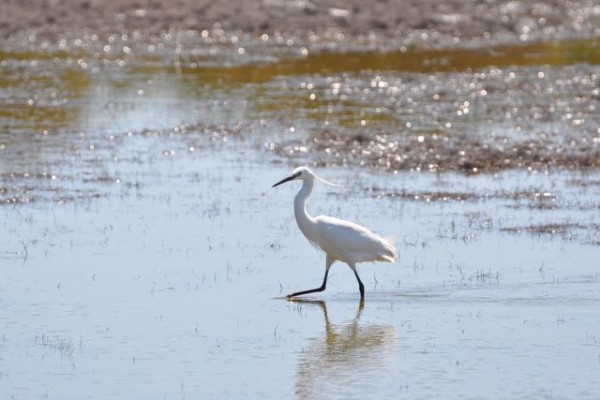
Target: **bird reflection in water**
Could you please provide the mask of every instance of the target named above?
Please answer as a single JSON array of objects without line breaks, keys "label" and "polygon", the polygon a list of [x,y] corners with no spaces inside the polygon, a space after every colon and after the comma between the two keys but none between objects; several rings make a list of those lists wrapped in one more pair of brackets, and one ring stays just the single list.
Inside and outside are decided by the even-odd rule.
[{"label": "bird reflection in water", "polygon": [[382,382],[396,381],[393,365],[394,326],[390,325],[366,325],[359,322],[364,309],[364,300],[360,301],[355,316],[349,323],[339,324],[330,323],[326,303],[322,301],[296,299],[294,302],[318,307],[322,309],[325,325],[325,336],[310,339],[308,346],[304,347],[300,355],[296,375],[296,396],[301,399],[326,398],[344,398],[367,397],[381,387]]}]

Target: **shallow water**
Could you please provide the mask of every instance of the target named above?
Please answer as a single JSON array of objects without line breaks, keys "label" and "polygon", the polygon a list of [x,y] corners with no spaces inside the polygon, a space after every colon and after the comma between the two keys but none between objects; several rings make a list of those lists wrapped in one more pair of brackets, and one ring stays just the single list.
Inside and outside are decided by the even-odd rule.
[{"label": "shallow water", "polygon": [[[0,398],[282,398],[362,398],[375,394],[380,398],[595,398],[600,382],[599,276],[596,262],[600,240],[598,205],[600,177],[595,170],[565,171],[505,170],[490,174],[433,173],[407,169],[393,172],[354,165],[318,165],[318,174],[345,187],[338,190],[317,185],[309,211],[352,219],[394,239],[401,255],[396,264],[361,265],[359,271],[368,291],[364,305],[359,304],[357,285],[349,269],[341,264],[333,266],[327,291],[302,301],[287,302],[287,292],[316,286],[322,279],[324,260],[302,237],[293,221],[292,198],[299,186],[293,182],[272,190],[271,185],[288,174],[295,162],[324,160],[308,148],[288,160],[281,152],[265,150],[264,143],[282,141],[298,147],[302,137],[315,133],[313,117],[300,112],[285,117],[294,107],[258,112],[250,100],[257,92],[265,103],[293,97],[297,87],[280,80],[270,84],[220,88],[193,84],[168,70],[149,75],[140,68],[129,69],[96,60],[98,71],[78,67],[77,56],[62,59],[10,61],[1,97],[7,113],[1,118],[0,255]],[[327,80],[319,74],[290,78],[299,82]],[[365,78],[359,74],[344,83],[361,87]],[[573,71],[594,70],[593,64],[575,65]],[[584,123],[579,138],[595,134]]]}]

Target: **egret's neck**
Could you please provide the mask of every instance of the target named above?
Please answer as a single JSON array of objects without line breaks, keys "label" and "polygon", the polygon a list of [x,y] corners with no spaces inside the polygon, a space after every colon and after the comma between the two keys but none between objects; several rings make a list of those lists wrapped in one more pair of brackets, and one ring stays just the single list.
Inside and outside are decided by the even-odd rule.
[{"label": "egret's neck", "polygon": [[306,210],[306,206],[307,200],[311,193],[314,185],[314,180],[308,179],[303,181],[303,185],[301,189],[295,197],[294,202],[294,207],[295,217],[299,227],[304,235],[308,237],[307,234],[311,227],[314,223],[313,219]]}]

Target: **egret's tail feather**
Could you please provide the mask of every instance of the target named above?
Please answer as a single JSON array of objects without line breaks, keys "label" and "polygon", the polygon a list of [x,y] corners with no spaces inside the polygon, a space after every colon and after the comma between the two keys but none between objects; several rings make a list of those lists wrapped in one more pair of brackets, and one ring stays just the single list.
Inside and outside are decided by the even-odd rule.
[{"label": "egret's tail feather", "polygon": [[397,259],[397,253],[396,249],[391,241],[385,239],[381,241],[384,248],[384,254],[381,255],[381,260],[384,261],[392,263],[393,262]]}]

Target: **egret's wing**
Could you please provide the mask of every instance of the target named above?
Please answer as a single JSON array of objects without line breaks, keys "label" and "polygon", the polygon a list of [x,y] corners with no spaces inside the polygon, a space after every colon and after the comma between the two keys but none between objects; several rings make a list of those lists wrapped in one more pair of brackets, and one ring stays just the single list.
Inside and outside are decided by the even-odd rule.
[{"label": "egret's wing", "polygon": [[322,249],[328,253],[332,253],[342,260],[355,262],[368,261],[393,261],[396,256],[395,250],[393,246],[390,242],[374,233],[368,229],[355,223],[327,216],[320,216],[316,218],[323,243]]},{"label": "egret's wing", "polygon": [[374,239],[378,236],[366,228],[355,223],[331,217],[321,216],[317,218],[323,239],[329,244],[335,246],[335,248],[349,252],[352,251],[366,252],[373,249]]}]

